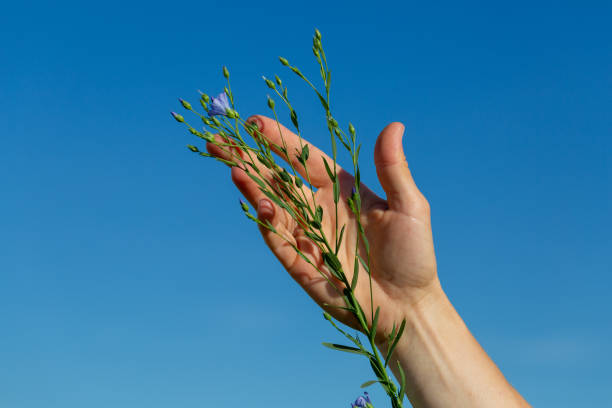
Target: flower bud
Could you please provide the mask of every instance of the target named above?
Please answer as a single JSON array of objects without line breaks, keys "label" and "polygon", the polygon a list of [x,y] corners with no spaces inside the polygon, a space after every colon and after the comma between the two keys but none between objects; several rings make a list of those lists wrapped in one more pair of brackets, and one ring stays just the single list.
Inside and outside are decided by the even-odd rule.
[{"label": "flower bud", "polygon": [[303,182],[301,178],[297,177],[295,179],[295,185],[299,188],[301,188],[303,184]]},{"label": "flower bud", "polygon": [[322,36],[319,30],[315,28],[315,37],[320,41],[322,37]]},{"label": "flower bud", "polygon": [[182,123],[183,121],[184,123],[184,118],[180,115],[175,112],[171,112],[171,114],[175,120]]},{"label": "flower bud", "polygon": [[221,122],[216,118],[218,117],[213,117],[212,120],[213,124],[218,127],[221,126]]},{"label": "flower bud", "polygon": [[268,95],[268,98],[267,102],[268,106],[270,109],[274,109],[275,104],[274,100],[270,97]]},{"label": "flower bud", "polygon": [[275,89],[275,84],[270,80],[264,77],[265,82],[267,86],[271,89]]},{"label": "flower bud", "polygon": [[349,124],[349,131],[350,133],[354,138],[355,134],[355,130],[354,126],[350,123]]},{"label": "flower bud", "polygon": [[209,103],[210,99],[210,98],[207,94],[203,93],[200,91],[199,91],[201,95],[201,99],[206,103]]},{"label": "flower bud", "polygon": [[223,70],[223,76],[227,79],[229,79],[229,72],[226,66],[223,66],[222,72]]},{"label": "flower bud", "polygon": [[204,139],[208,142],[213,143],[214,141],[214,136],[211,132],[207,131],[206,131],[203,136]]},{"label": "flower bud", "polygon": [[284,65],[286,66],[290,65],[289,64],[288,60],[282,57],[279,57],[280,62]]},{"label": "flower bud", "polygon": [[199,152],[198,148],[192,145],[187,145],[188,149],[193,152]]},{"label": "flower bud", "polygon": [[292,181],[290,175],[284,168],[279,174],[282,180],[289,183]]},{"label": "flower bud", "polygon": [[179,101],[185,109],[189,110],[193,109],[192,108],[190,104],[190,103],[180,98],[179,97]]},{"label": "flower bud", "polygon": [[328,119],[329,124],[333,127],[334,127],[334,128],[338,126],[338,122],[331,116],[329,116]]},{"label": "flower bud", "polygon": [[282,86],[282,82],[280,78],[276,75],[275,74],[275,79],[277,84],[280,86]]},{"label": "flower bud", "polygon": [[249,208],[247,204],[241,199],[239,199],[239,202],[243,211],[248,212],[249,210]]},{"label": "flower bud", "polygon": [[313,53],[316,56],[314,57],[319,57],[319,52],[317,48],[313,45],[312,49]]}]

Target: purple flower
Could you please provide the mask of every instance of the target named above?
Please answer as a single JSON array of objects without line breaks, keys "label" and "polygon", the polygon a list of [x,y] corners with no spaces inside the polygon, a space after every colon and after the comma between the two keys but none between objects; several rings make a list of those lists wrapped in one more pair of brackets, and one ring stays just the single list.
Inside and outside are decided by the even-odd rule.
[{"label": "purple flower", "polygon": [[184,118],[179,114],[178,114],[175,112],[171,112],[172,117],[178,122],[184,122]]},{"label": "purple flower", "polygon": [[239,202],[243,211],[248,212],[249,210],[249,208],[247,204],[241,199],[239,199]]},{"label": "purple flower", "polygon": [[365,408],[368,406],[365,404],[371,404],[371,401],[367,392],[364,392],[364,396],[360,396],[356,399],[354,403],[351,403],[351,408]]},{"label": "purple flower", "polygon": [[226,115],[228,110],[231,109],[227,95],[225,92],[224,92],[215,97],[212,97],[208,113],[210,117],[218,115]]}]

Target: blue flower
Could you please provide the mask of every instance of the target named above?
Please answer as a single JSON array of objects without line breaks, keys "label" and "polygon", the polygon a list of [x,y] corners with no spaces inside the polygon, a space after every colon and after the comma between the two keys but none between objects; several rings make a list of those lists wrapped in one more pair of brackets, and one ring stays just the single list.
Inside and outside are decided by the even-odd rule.
[{"label": "blue flower", "polygon": [[366,404],[371,404],[371,401],[367,392],[364,392],[364,396],[360,396],[356,399],[354,403],[351,403],[351,408],[365,408],[369,406]]},{"label": "blue flower", "polygon": [[224,92],[215,97],[212,97],[208,113],[210,117],[218,115],[227,115],[227,111],[231,109],[227,95],[225,92]]}]

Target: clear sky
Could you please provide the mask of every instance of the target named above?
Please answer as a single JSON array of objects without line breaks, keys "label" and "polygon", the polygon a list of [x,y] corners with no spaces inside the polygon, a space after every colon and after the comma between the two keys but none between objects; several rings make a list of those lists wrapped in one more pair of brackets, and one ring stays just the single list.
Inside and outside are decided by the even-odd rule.
[{"label": "clear sky", "polygon": [[[610,407],[612,323],[611,157],[612,145],[612,7],[609,2],[354,2],[131,1],[71,2],[4,2],[0,16],[0,408],[345,407],[360,393],[359,385],[373,376],[365,359],[328,350],[319,343],[339,339],[315,306],[268,253],[252,224],[242,216],[226,167],[188,152],[184,145],[197,142],[171,119],[168,111],[179,109],[177,96],[196,102],[198,88],[213,94],[222,91],[221,65],[229,66],[241,114],[265,113],[266,88],[259,76],[283,74],[311,141],[328,149],[321,112],[314,96],[278,64],[277,55],[285,56],[314,76],[317,72],[310,49],[313,27],[321,29],[333,74],[332,96],[339,122],[353,121],[362,142],[363,180],[379,193],[371,155],[378,130],[392,120],[406,124],[405,150],[416,180],[430,201],[442,285],[479,341],[527,400],[539,407]],[[377,408],[389,406],[381,390],[372,389]]]}]

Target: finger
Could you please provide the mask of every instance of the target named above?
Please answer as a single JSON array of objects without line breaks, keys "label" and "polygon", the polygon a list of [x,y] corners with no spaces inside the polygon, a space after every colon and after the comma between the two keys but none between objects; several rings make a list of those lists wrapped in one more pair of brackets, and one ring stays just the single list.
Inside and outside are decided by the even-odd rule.
[{"label": "finger", "polygon": [[[321,254],[317,246],[308,238],[299,231],[295,234],[291,233],[295,228],[295,223],[291,223],[291,219],[287,216],[286,212],[281,210],[267,198],[263,198],[258,202],[257,209],[258,219],[264,223],[269,223],[275,228],[276,232],[260,225],[260,231],[265,242],[294,280],[319,304],[328,303],[333,304],[338,303],[339,296],[333,290],[329,283],[333,279],[328,272],[320,271],[326,275],[324,276],[312,265],[322,266]],[[297,247],[309,261],[307,261],[296,252]]]},{"label": "finger", "polygon": [[[323,157],[330,165],[333,163],[332,159],[319,149],[274,120],[260,115],[255,115],[248,119],[248,122],[255,124],[264,137],[270,142],[272,150],[290,163],[303,178],[309,178],[312,185],[318,188],[331,183],[331,181],[325,169],[323,162]],[[302,165],[298,160],[302,147],[307,145],[310,153],[307,161],[308,175]],[[278,148],[286,146],[289,158]]]},{"label": "finger", "polygon": [[206,148],[209,154],[227,161],[233,162],[240,165],[240,160],[237,159],[242,157],[241,150],[237,147],[226,146],[229,144],[237,145],[235,143],[231,143],[231,139],[227,138],[223,138],[218,134],[214,134],[215,143],[207,142],[206,144]]},{"label": "finger", "polygon": [[243,169],[235,167],[231,168],[231,176],[232,180],[236,186],[243,195],[252,205],[256,207],[260,200],[266,197],[264,193],[260,189],[258,184],[253,181]]},{"label": "finger", "polygon": [[386,194],[389,207],[391,209],[403,212],[410,212],[414,207],[423,197],[414,182],[403,151],[402,143],[402,139],[404,131],[404,126],[398,122],[393,122],[385,127],[378,137],[375,147],[374,158],[377,174],[382,187]]},{"label": "finger", "polygon": [[[239,190],[250,203],[256,207],[259,200],[266,197],[258,183],[251,178],[253,177],[261,181],[267,188],[267,190],[280,197],[284,197],[286,193],[282,191],[289,191],[293,197],[303,202],[312,207],[312,195],[308,187],[304,185],[298,187],[292,183],[285,183],[278,175],[274,176],[274,172],[257,161],[253,162],[246,152],[236,146],[232,140],[226,141],[220,135],[215,135],[215,139],[216,143],[207,143],[207,149],[210,154],[223,159],[237,163],[240,165],[231,167],[231,176],[232,180]],[[252,167],[241,163],[240,159],[252,164],[258,171],[254,171]],[[232,144],[237,147],[225,146],[219,146],[219,143]],[[282,183],[285,187],[279,188]],[[244,170],[249,169],[249,174]]]}]

